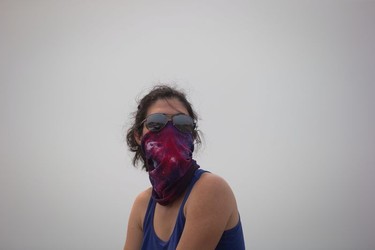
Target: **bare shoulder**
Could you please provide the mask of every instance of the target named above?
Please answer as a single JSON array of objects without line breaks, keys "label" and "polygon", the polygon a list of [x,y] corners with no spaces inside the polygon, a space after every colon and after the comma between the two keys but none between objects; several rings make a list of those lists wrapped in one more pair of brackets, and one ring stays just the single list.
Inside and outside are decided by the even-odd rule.
[{"label": "bare shoulder", "polygon": [[146,203],[146,204],[148,203],[151,196],[151,194],[152,188],[150,187],[138,194],[135,200],[135,203],[143,204]]},{"label": "bare shoulder", "polygon": [[203,174],[194,186],[188,199],[185,208],[185,212],[190,206],[195,207],[196,205],[201,206],[205,206],[209,203],[216,206],[220,206],[224,209],[231,214],[237,211],[237,206],[236,202],[235,197],[230,186],[225,179],[215,174],[207,172]]},{"label": "bare shoulder", "polygon": [[225,179],[215,174],[207,172],[207,173],[202,174],[202,175],[195,185],[192,191],[192,195],[197,197],[209,195],[213,195],[220,194],[220,197],[231,199],[229,198],[234,198],[234,195],[230,186]]},{"label": "bare shoulder", "polygon": [[124,250],[136,249],[140,249],[142,240],[143,232],[143,226],[144,216],[146,212],[148,204],[151,194],[151,187],[138,195],[135,200],[132,207],[128,222],[128,226],[126,239],[125,243]]},{"label": "bare shoulder", "polygon": [[145,210],[147,208],[151,195],[151,188],[148,188],[136,196],[133,206],[133,208],[139,211],[140,210]]},{"label": "bare shoulder", "polygon": [[232,228],[239,222],[239,217],[235,197],[228,183],[220,176],[210,173],[204,173],[195,184],[185,204],[184,210],[186,221],[184,230],[177,249],[214,249],[217,245],[224,231]]},{"label": "bare shoulder", "polygon": [[147,208],[151,195],[151,188],[149,188],[138,194],[134,201],[131,213],[131,216],[139,227],[142,229],[143,227],[144,216],[145,216]]}]

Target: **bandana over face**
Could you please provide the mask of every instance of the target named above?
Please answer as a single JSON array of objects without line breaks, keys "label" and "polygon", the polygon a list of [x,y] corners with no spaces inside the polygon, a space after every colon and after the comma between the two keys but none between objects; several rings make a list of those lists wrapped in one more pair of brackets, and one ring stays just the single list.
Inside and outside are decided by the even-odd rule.
[{"label": "bandana over face", "polygon": [[152,196],[160,205],[168,205],[180,196],[185,190],[189,184],[194,174],[195,170],[199,168],[195,160],[192,159],[192,155],[194,148],[192,133],[185,133],[181,132],[169,121],[164,128],[157,132],[152,132],[150,131],[143,136],[141,143],[141,147],[144,153],[150,181],[153,187]]}]

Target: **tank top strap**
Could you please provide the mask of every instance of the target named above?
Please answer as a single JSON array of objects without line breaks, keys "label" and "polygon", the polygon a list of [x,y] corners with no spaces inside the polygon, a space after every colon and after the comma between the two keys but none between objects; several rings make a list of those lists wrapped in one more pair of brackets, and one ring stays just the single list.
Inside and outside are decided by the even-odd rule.
[{"label": "tank top strap", "polygon": [[182,211],[189,196],[195,184],[200,178],[203,173],[209,173],[209,171],[201,169],[197,169],[194,174],[192,179],[188,187],[187,188],[185,195],[180,207],[180,212]]},{"label": "tank top strap", "polygon": [[144,217],[143,228],[145,229],[149,229],[150,227],[148,226],[153,224],[153,220],[156,203],[152,196],[151,196],[149,200],[146,212]]}]

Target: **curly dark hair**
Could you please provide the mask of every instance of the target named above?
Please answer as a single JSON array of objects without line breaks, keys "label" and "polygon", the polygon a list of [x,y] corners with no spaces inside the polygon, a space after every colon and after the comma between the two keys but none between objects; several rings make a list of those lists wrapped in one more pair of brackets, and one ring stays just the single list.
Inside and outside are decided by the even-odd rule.
[{"label": "curly dark hair", "polygon": [[[150,106],[160,99],[164,99],[166,100],[174,98],[178,100],[183,104],[194,121],[197,121],[197,115],[193,108],[191,103],[187,100],[186,95],[183,91],[169,85],[161,84],[153,87],[150,92],[137,102],[138,104],[137,110],[131,115],[133,115],[132,120],[133,118],[132,126],[128,130],[126,136],[126,140],[130,151],[135,153],[132,162],[134,166],[137,166],[139,161],[142,163],[142,169],[148,170],[145,163],[145,157],[142,151],[140,146],[137,142],[136,138],[136,134],[141,135],[143,130],[142,123],[146,117],[147,112]],[[193,132],[193,137],[196,144],[201,144],[201,139],[196,128]]]}]

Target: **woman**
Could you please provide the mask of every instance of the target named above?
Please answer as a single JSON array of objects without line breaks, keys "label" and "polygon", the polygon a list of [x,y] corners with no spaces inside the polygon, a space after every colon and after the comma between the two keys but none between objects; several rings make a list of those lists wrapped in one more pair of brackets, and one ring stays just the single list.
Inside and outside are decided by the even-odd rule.
[{"label": "woman", "polygon": [[131,151],[135,153],[133,160],[134,166],[140,161],[147,172],[152,186],[138,195],[133,205],[129,219],[126,239],[124,249],[129,250],[148,249],[152,250],[163,249],[193,250],[202,249],[245,249],[242,228],[235,198],[229,186],[223,179],[216,175],[201,169],[192,157],[195,142],[199,143],[200,139],[196,129],[197,116],[183,92],[166,85],[160,85],[155,87],[140,100],[134,119],[134,123],[127,133],[127,142]]}]

